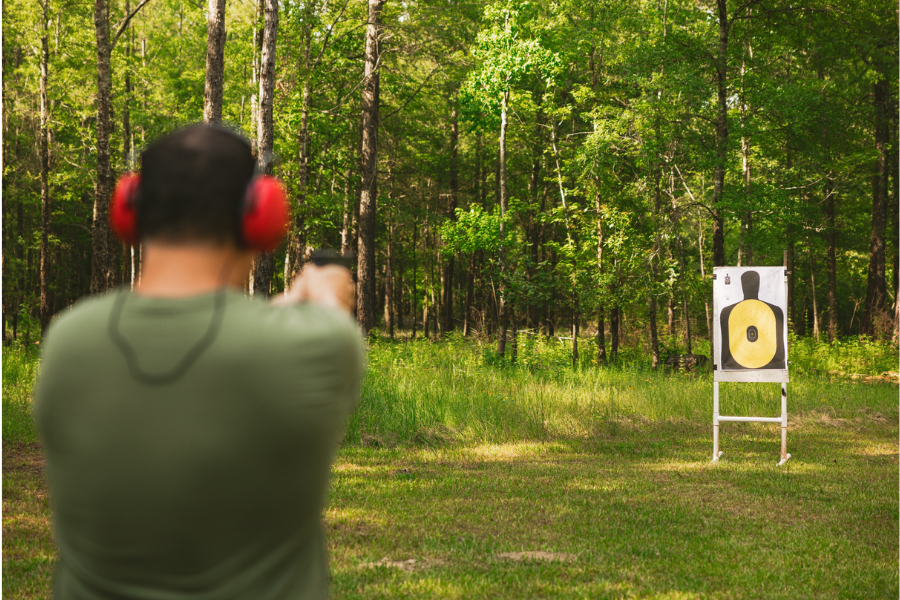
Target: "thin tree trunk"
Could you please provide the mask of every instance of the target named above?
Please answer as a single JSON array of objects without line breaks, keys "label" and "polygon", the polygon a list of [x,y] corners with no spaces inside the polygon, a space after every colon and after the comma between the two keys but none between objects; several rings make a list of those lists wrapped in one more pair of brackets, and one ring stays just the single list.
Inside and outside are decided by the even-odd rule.
[{"label": "thin tree trunk", "polygon": [[411,303],[412,325],[412,338],[414,341],[416,334],[416,322],[417,300],[417,245],[418,223],[418,219],[414,218],[413,222],[412,267]]},{"label": "thin tree trunk", "polygon": [[206,75],[204,97],[204,122],[210,124],[219,124],[222,119],[222,111],[224,76],[224,53],[226,37],[225,18],[226,0],[208,0],[208,19],[206,65]]},{"label": "thin tree trunk", "polygon": [[[602,219],[602,212],[601,199],[599,191],[595,198],[595,205],[597,213],[597,232],[598,236],[597,253],[597,261],[600,284],[603,285],[603,253],[604,233]],[[605,319],[603,302],[602,299],[598,306],[597,318],[598,318],[597,332],[598,354],[598,366],[602,366],[606,364],[607,360],[605,338]]]},{"label": "thin tree trunk", "polygon": [[613,306],[610,316],[611,353],[611,359],[616,360],[619,345],[620,315],[619,306]]},{"label": "thin tree trunk", "polygon": [[[702,217],[699,220],[700,224],[698,230],[698,249],[700,261],[701,281],[705,282],[706,280],[703,241],[703,232],[704,226]],[[707,329],[707,335],[709,342],[711,356],[713,352],[713,335],[712,316],[710,307],[709,296],[704,293],[704,300]]]},{"label": "thin tree trunk", "polygon": [[828,331],[829,342],[834,343],[838,336],[838,327],[837,314],[838,306],[836,274],[837,270],[836,263],[836,239],[835,214],[835,193],[830,177],[825,189],[825,210],[827,233],[826,231],[827,249],[827,277]]},{"label": "thin tree trunk", "polygon": [[[257,139],[258,154],[257,159],[259,172],[270,175],[273,171],[273,149],[274,135],[273,110],[275,75],[275,67],[279,10],[278,0],[264,0],[264,26],[262,48],[260,58],[259,104],[259,119]],[[253,276],[252,295],[266,297],[270,296],[274,271],[274,253],[260,253],[255,262]]]},{"label": "thin tree trunk", "polygon": [[[746,61],[748,56],[752,59],[753,51],[748,34],[745,34],[744,45],[744,52],[742,59],[740,73],[740,116],[741,138],[742,178],[744,186],[745,204],[748,208],[741,219],[740,242],[738,256],[738,266],[753,266],[752,234],[753,224],[753,211],[748,207],[752,204],[750,200],[751,186],[751,164],[750,160],[751,142],[747,121],[747,114],[748,110],[744,84],[744,77],[747,71]],[[748,18],[752,13],[752,9],[747,9]]]},{"label": "thin tree trunk", "polygon": [[889,83],[885,76],[879,73],[880,78],[874,85],[876,162],[873,177],[873,201],[871,222],[870,253],[868,268],[866,300],[862,332],[867,335],[877,337],[885,329],[882,325],[886,310],[885,245],[886,215],[887,169],[886,153],[889,142],[888,107]]},{"label": "thin tree trunk", "polygon": [[[450,159],[450,196],[448,205],[447,216],[452,223],[456,220],[455,210],[458,204],[458,139],[459,135],[458,122],[458,108],[454,106],[451,116]],[[443,309],[443,331],[448,332],[454,328],[453,317],[453,283],[455,255],[451,255],[444,262],[442,275],[443,289],[442,305]]]},{"label": "thin tree trunk", "polygon": [[509,207],[509,200],[507,182],[507,159],[506,144],[509,91],[503,94],[501,105],[501,119],[499,141],[499,182],[501,217],[499,238],[500,244],[499,252],[500,268],[499,296],[498,301],[498,317],[500,332],[498,340],[498,353],[501,357],[505,356],[507,328],[506,290],[508,273],[505,217]]},{"label": "thin tree trunk", "polygon": [[469,271],[467,275],[466,292],[464,310],[464,316],[463,335],[468,337],[471,333],[472,325],[471,321],[472,317],[471,313],[473,300],[475,268],[476,264],[476,252],[472,251],[469,266]]},{"label": "thin tree trunk", "polygon": [[727,0],[717,0],[719,33],[718,55],[716,63],[717,75],[717,101],[718,111],[716,125],[716,160],[714,174],[714,186],[712,203],[713,213],[713,258],[714,266],[725,266],[724,229],[724,220],[719,207],[724,198],[724,181],[726,168],[728,131],[727,116],[727,57],[729,26],[727,10]]},{"label": "thin tree trunk", "polygon": [[109,142],[111,126],[111,77],[109,28],[107,0],[94,0],[94,20],[97,55],[98,90],[97,97],[97,150],[97,179],[93,211],[92,228],[91,294],[102,294],[108,289],[112,276],[110,265],[108,208],[112,191],[113,181]]},{"label": "thin tree trunk", "polygon": [[661,252],[660,229],[660,222],[661,199],[659,165],[655,169],[654,213],[653,222],[655,238],[650,261],[650,272],[651,280],[648,292],[648,318],[651,347],[651,367],[656,370],[660,363],[660,359],[657,320],[657,302],[654,288],[659,279],[658,268],[659,253]]},{"label": "thin tree trunk", "polygon": [[[307,14],[307,22],[304,31],[304,67],[305,79],[302,92],[300,129],[298,133],[298,145],[299,149],[298,164],[299,171],[298,175],[297,194],[293,211],[292,227],[289,235],[284,268],[284,277],[285,289],[288,289],[294,278],[301,270],[305,261],[307,246],[305,226],[305,211],[309,172],[309,113],[311,106],[311,76],[310,68],[311,34],[312,30],[311,15]],[[308,12],[311,5],[307,5]]]},{"label": "thin tree trunk", "polygon": [[366,30],[365,61],[365,84],[362,94],[361,178],[357,283],[357,320],[364,333],[368,334],[375,325],[374,307],[375,303],[375,242],[377,179],[377,142],[379,102],[379,72],[381,32],[382,28],[381,15],[384,0],[368,0],[368,18]]},{"label": "thin tree trunk", "polygon": [[813,335],[817,343],[819,341],[820,333],[817,305],[817,296],[815,278],[815,262],[811,257],[810,262],[811,296],[812,294],[812,317]]},{"label": "thin tree trunk", "polygon": [[41,6],[42,12],[41,59],[40,70],[40,160],[41,218],[40,271],[40,314],[41,334],[45,332],[52,314],[49,296],[50,260],[49,253],[49,241],[50,219],[51,214],[49,180],[49,140],[50,142],[48,87],[49,71],[49,0],[42,0]]},{"label": "thin tree trunk", "polygon": [[679,236],[678,245],[679,243],[680,274],[683,310],[683,318],[685,326],[685,337],[687,354],[693,354],[692,347],[692,338],[691,334],[688,298],[686,279],[686,267],[684,255],[684,243],[683,238]]},{"label": "thin tree trunk", "polygon": [[385,324],[389,336],[392,340],[394,336],[394,321],[393,317],[394,313],[393,304],[393,240],[394,224],[391,218],[391,211],[388,214],[388,236],[387,251],[385,273],[385,297],[384,316]]},{"label": "thin tree trunk", "polygon": [[351,243],[352,237],[354,205],[354,201],[351,196],[350,189],[352,170],[348,167],[345,173],[344,198],[343,225],[341,233],[341,252],[342,256],[349,257],[353,252]]}]

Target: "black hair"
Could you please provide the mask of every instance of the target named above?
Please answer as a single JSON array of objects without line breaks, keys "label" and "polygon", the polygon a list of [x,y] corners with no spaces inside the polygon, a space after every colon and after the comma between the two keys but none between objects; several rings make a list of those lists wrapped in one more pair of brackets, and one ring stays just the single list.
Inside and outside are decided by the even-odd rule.
[{"label": "black hair", "polygon": [[255,162],[249,142],[235,133],[221,127],[198,124],[178,130],[150,145],[141,155],[141,178],[137,208],[138,221],[141,238],[177,243],[196,241],[241,245],[241,209],[248,184],[254,176]]}]

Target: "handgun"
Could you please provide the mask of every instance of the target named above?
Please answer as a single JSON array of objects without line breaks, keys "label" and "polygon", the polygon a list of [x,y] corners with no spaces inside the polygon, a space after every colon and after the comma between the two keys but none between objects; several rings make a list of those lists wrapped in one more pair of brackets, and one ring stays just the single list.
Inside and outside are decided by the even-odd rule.
[{"label": "handgun", "polygon": [[348,256],[344,256],[332,249],[325,248],[314,250],[311,254],[311,262],[317,266],[334,265],[342,266],[348,269],[352,268],[353,260]]}]

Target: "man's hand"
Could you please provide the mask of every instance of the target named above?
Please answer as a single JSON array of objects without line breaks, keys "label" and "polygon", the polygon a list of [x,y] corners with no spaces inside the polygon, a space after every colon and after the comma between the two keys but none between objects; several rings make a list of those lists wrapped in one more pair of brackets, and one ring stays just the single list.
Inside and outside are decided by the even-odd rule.
[{"label": "man's hand", "polygon": [[271,302],[276,305],[285,305],[303,302],[310,302],[351,312],[355,306],[355,285],[352,280],[350,272],[346,267],[334,265],[317,266],[309,262],[303,269],[288,291]]}]

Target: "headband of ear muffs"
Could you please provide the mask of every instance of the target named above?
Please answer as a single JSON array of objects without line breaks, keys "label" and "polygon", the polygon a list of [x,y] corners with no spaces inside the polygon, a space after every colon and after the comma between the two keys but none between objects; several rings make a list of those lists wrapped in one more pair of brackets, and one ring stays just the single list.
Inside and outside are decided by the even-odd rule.
[{"label": "headband of ear muffs", "polygon": [[[240,245],[245,248],[265,252],[273,251],[287,231],[288,221],[288,203],[286,193],[280,181],[270,176],[257,176],[252,179],[247,187],[243,202],[240,206]],[[124,173],[118,180],[112,199],[110,210],[110,223],[115,234],[126,243],[134,245],[140,241],[140,232],[137,209],[139,193],[140,173]]]}]

